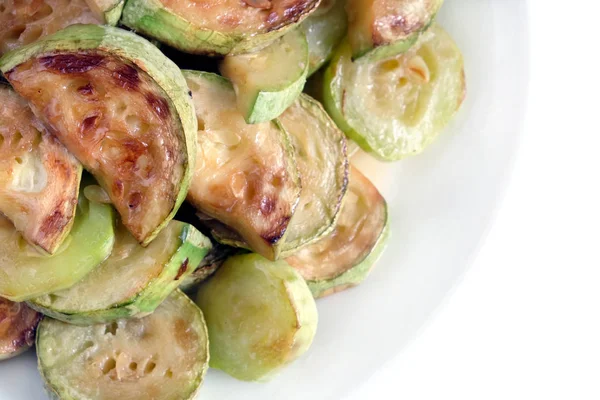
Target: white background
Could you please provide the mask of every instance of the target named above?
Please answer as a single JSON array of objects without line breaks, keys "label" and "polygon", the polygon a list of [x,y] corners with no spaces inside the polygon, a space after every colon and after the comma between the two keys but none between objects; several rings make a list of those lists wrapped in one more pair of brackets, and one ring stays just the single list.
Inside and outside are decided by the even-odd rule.
[{"label": "white background", "polygon": [[600,399],[600,36],[599,7],[589,0],[529,0],[531,47],[530,95],[525,131],[509,187],[488,237],[473,266],[418,338],[391,363],[375,374],[351,399]]}]

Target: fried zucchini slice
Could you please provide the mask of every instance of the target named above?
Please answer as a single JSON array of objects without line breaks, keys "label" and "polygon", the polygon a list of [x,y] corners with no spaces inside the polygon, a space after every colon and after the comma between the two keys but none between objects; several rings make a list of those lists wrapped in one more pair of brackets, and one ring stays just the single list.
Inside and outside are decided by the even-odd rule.
[{"label": "fried zucchini slice", "polygon": [[43,255],[27,243],[9,220],[0,215],[0,296],[15,301],[25,301],[41,295],[58,291],[72,286],[90,272],[110,255],[114,244],[113,213],[111,206],[90,202],[80,194],[74,223],[70,233],[54,255]]},{"label": "fried zucchini slice", "polygon": [[53,137],[44,128],[33,114],[24,100],[6,85],[0,84],[0,165],[0,212],[12,221],[16,228],[30,244],[50,254],[55,252],[69,233],[74,221],[82,169],[81,164]]},{"label": "fried zucchini slice", "polygon": [[292,362],[309,349],[316,331],[318,318],[316,306],[310,291],[301,276],[292,268],[283,261],[272,262],[255,253],[230,257],[209,281],[200,286],[197,297],[197,303],[203,311],[206,318],[210,340],[210,366],[221,370],[240,380],[267,380],[286,365]]},{"label": "fried zucchini slice", "polygon": [[269,121],[277,117],[294,102],[302,90],[306,81],[309,65],[309,56],[307,40],[303,30],[297,29],[280,38],[265,48],[253,53],[226,56],[220,66],[220,72],[232,82],[236,94],[238,110],[242,113],[247,123],[252,124]]},{"label": "fried zucchini slice", "polygon": [[49,318],[44,318],[38,328],[36,343],[39,369],[51,399],[106,400],[122,399],[187,400],[193,399],[200,386],[208,366],[208,339],[206,326],[201,310],[177,289],[150,315],[143,318],[123,319],[106,324],[98,324],[83,327],[69,324]]},{"label": "fried zucchini slice", "polygon": [[372,183],[353,166],[350,176],[348,193],[345,198],[340,214],[334,229],[328,236],[315,243],[300,250],[285,260],[303,276],[315,298],[321,297],[341,291],[359,284],[366,278],[385,247],[389,233],[389,227],[386,202]]},{"label": "fried zucchini slice", "polygon": [[181,279],[179,287],[181,290],[187,293],[194,289],[199,284],[207,279],[216,272],[216,271],[225,261],[229,257],[241,252],[242,250],[216,242],[213,242],[211,248],[199,265],[198,268],[189,275]]},{"label": "fried zucchini slice", "polygon": [[124,224],[142,245],[147,245],[173,217],[186,195],[196,152],[196,120],[185,80],[177,66],[169,60],[154,46],[144,39],[130,32],[109,26],[75,25],[5,55],[0,60],[0,68],[17,92],[29,101],[35,113],[40,116],[62,143],[96,178],[109,195]]},{"label": "fried zucchini slice", "polygon": [[0,361],[17,356],[30,348],[34,343],[36,330],[42,315],[30,308],[24,303],[16,303],[0,297]]},{"label": "fried zucchini slice", "polygon": [[340,46],[334,59],[326,70],[324,94],[326,108],[339,127],[364,150],[384,161],[393,161],[422,152],[438,135],[449,122],[462,103],[466,92],[463,59],[459,49],[449,35],[438,25],[434,25],[420,37],[419,42],[404,54],[379,62],[351,62],[350,47],[346,44]]},{"label": "fried zucchini slice", "polygon": [[189,224],[172,220],[147,248],[142,247],[121,224],[117,227],[114,247],[110,257],[80,281],[70,288],[30,300],[30,306],[48,316],[66,322],[79,325],[87,325],[95,323],[106,323],[117,319],[135,316],[140,317],[153,312],[199,265],[211,247],[211,241]]},{"label": "fried zucchini slice", "polygon": [[98,18],[100,18],[105,24],[115,26],[119,22],[125,2],[125,0],[85,0],[88,5]]},{"label": "fried zucchini slice", "polygon": [[300,181],[288,135],[275,121],[252,125],[246,124],[236,107],[234,90],[227,80],[215,74],[200,72],[184,71],[192,93],[199,125],[196,169],[187,199],[196,209],[222,222],[238,232],[253,250],[272,260],[278,256],[289,223],[300,197]]},{"label": "fried zucchini slice", "polygon": [[185,52],[199,54],[238,54],[254,51],[266,45],[294,28],[318,6],[319,0],[206,0],[201,2],[193,0],[128,0],[123,11],[122,24]]},{"label": "fried zucchini slice", "polygon": [[415,43],[422,32],[426,31],[433,21],[435,16],[443,4],[443,0],[348,0],[346,8],[349,20],[348,33],[348,38],[353,59],[366,58],[371,62],[395,56],[406,51]]},{"label": "fried zucchini slice", "polygon": [[102,19],[95,15],[87,4],[85,0],[2,0],[0,7],[0,55],[17,48],[31,43],[44,36],[52,34],[70,25],[77,24],[102,24]]},{"label": "fried zucchini slice", "polygon": [[307,38],[309,54],[309,70],[308,75],[310,76],[326,63],[332,56],[335,49],[347,32],[347,17],[345,9],[345,0],[323,0],[315,12],[302,22],[301,26],[305,33]]},{"label": "fried zucchini slice", "polygon": [[300,248],[319,239],[333,229],[347,188],[348,176],[348,161],[346,151],[346,140],[344,135],[336,126],[319,103],[307,95],[303,94],[277,119],[290,135],[295,151],[295,157],[300,173],[302,188],[299,203],[290,221],[282,251],[283,256],[289,255]]}]

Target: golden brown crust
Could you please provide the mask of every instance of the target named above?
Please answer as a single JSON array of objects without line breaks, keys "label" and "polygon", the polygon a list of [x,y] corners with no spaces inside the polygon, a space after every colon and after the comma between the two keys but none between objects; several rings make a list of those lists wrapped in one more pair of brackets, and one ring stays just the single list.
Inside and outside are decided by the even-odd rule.
[{"label": "golden brown crust", "polygon": [[31,309],[24,303],[15,303],[0,297],[0,359],[6,358],[17,354],[33,345],[35,340],[35,334],[37,326],[42,317],[42,315]]}]

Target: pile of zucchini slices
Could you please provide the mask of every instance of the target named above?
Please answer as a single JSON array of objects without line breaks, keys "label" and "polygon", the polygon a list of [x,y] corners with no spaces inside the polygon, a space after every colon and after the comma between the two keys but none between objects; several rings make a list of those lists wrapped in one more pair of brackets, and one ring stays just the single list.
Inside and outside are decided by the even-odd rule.
[{"label": "pile of zucchini slices", "polygon": [[451,120],[466,96],[462,56],[452,39],[434,20],[443,0],[4,0],[0,6],[0,327],[0,360],[11,358],[36,345],[39,370],[51,399],[193,399],[210,365],[240,380],[266,381],[309,349],[317,329],[316,299],[361,284],[384,250],[390,232],[387,203],[375,186],[351,161],[355,147],[382,161],[394,161],[423,151]]}]

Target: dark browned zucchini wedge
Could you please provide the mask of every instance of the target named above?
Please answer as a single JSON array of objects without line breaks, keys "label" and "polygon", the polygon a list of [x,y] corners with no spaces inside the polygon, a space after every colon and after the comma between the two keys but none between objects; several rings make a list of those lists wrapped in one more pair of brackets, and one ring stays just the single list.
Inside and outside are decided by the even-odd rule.
[{"label": "dark browned zucchini wedge", "polygon": [[14,357],[29,349],[34,344],[36,328],[43,315],[31,309],[24,303],[16,303],[0,297],[0,360],[3,360]]},{"label": "dark browned zucchini wedge", "polygon": [[17,229],[30,244],[48,253],[54,253],[69,233],[74,221],[82,169],[81,164],[53,137],[47,132],[22,98],[6,85],[0,83],[0,212],[10,219]]}]

